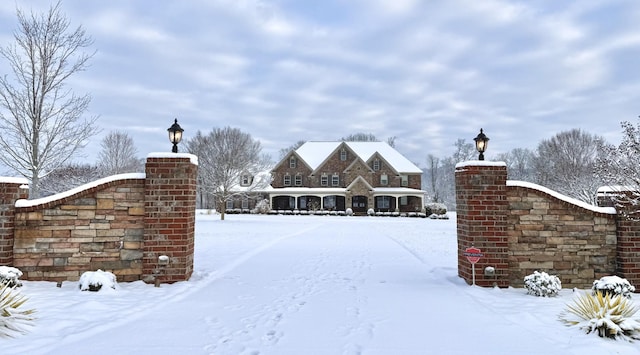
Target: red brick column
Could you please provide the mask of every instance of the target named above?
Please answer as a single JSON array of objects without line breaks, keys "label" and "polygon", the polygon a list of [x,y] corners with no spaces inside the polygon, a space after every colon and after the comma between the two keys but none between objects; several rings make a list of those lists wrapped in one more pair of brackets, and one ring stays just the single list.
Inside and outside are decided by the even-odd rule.
[{"label": "red brick column", "polygon": [[[150,282],[155,281],[154,275],[162,283],[169,283],[188,280],[193,272],[196,193],[197,157],[190,154],[153,153],[148,156],[146,164],[145,197],[145,225],[143,255],[143,280]],[[166,267],[160,268],[158,258],[162,255],[169,256],[169,262]]]},{"label": "red brick column", "polygon": [[[618,276],[625,278],[640,292],[640,220],[637,220],[637,213],[638,207],[627,204],[618,204],[616,207],[618,213],[616,217],[617,231],[616,260],[617,268],[616,266]],[[629,218],[624,215],[629,215],[635,217]],[[632,193],[626,191],[623,193]]]},{"label": "red brick column", "polygon": [[[484,255],[475,265],[475,273],[476,285],[505,287],[509,286],[508,242],[507,225],[508,202],[506,192],[506,184],[507,172],[505,163],[497,162],[472,161],[458,164],[455,171],[457,224],[458,258],[458,273],[468,284],[472,284],[472,265],[464,255],[465,249],[473,246],[480,249]],[[495,276],[485,276],[485,269],[488,265],[495,269]]]},{"label": "red brick column", "polygon": [[13,265],[14,230],[15,222],[14,223],[15,209],[15,201],[19,199],[24,199],[28,198],[28,189],[20,187],[29,183],[26,179],[16,178],[6,178],[0,177],[0,265]]}]

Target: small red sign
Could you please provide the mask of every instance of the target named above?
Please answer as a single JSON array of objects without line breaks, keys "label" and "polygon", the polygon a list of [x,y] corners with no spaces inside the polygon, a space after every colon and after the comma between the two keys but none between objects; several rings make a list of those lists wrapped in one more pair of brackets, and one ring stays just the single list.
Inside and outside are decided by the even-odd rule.
[{"label": "small red sign", "polygon": [[470,248],[465,249],[464,255],[471,264],[473,264],[477,263],[480,259],[480,258],[484,256],[480,249],[474,247],[470,247]]}]

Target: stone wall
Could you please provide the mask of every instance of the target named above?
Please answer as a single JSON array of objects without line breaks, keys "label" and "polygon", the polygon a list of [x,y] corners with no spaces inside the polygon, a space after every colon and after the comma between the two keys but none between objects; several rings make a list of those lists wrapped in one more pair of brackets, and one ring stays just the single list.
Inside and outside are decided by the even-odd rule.
[{"label": "stone wall", "polygon": [[[1,201],[0,206],[0,246],[11,244],[11,255],[0,250],[1,264],[18,267],[24,274],[23,279],[30,280],[69,281],[78,280],[82,272],[100,269],[114,273],[120,282],[138,280],[168,282],[187,280],[193,271],[197,158],[189,154],[173,154],[160,153],[148,155],[145,174],[126,174],[113,176],[58,195],[36,200],[15,200],[26,197],[26,191],[20,192],[17,185],[0,182]],[[169,257],[168,265],[160,267],[158,258],[161,254]],[[12,221],[6,222],[7,216],[12,217]]]},{"label": "stone wall", "polygon": [[[564,287],[590,288],[594,280],[606,275],[618,274],[627,277],[631,275],[637,278],[640,262],[640,243],[637,238],[638,224],[620,229],[626,222],[622,222],[612,207],[595,207],[561,195],[538,185],[506,180],[507,173],[505,164],[498,162],[473,161],[459,164],[456,168],[457,233],[458,243],[458,274],[470,284],[473,278],[471,264],[464,255],[464,250],[471,246],[481,249],[484,254],[475,267],[476,284],[481,286],[522,287],[524,277],[536,270],[558,275]],[[485,274],[485,268],[490,266],[495,269],[495,273]],[[625,245],[626,254],[621,254],[620,243]]]},{"label": "stone wall", "polygon": [[43,203],[37,203],[30,206],[16,208],[15,219],[14,265],[24,273],[24,280],[49,280],[54,281],[77,280],[84,271],[92,271],[100,269],[113,272],[121,281],[139,280],[142,273],[142,246],[144,231],[144,174],[136,178],[132,177],[105,182],[66,197]]},{"label": "stone wall", "polygon": [[599,208],[594,206],[582,205],[577,201],[573,203],[558,197],[545,189],[531,184],[521,184],[509,181],[507,195],[509,210],[507,218],[509,245],[510,286],[523,287],[523,278],[537,270],[547,272],[558,276],[564,287],[590,287],[595,279],[616,273],[616,215],[611,213],[611,209]]}]

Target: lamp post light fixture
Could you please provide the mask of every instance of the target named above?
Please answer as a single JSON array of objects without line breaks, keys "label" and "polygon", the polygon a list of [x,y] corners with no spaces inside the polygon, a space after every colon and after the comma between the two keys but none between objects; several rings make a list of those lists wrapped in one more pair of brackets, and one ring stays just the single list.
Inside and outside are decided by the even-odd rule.
[{"label": "lamp post light fixture", "polygon": [[484,160],[484,154],[483,154],[486,150],[489,139],[483,132],[483,131],[482,127],[479,134],[474,139],[477,151],[480,153],[479,156],[479,160]]},{"label": "lamp post light fixture", "polygon": [[172,152],[174,153],[178,153],[178,148],[177,146],[180,142],[182,138],[182,134],[184,130],[183,130],[177,122],[176,118],[175,121],[170,128],[167,129],[169,135],[169,139],[170,141],[173,145]]}]

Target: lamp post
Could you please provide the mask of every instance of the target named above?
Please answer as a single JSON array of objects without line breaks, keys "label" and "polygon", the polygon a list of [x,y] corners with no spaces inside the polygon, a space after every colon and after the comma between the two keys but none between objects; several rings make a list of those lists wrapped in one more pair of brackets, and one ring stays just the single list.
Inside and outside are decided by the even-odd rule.
[{"label": "lamp post", "polygon": [[177,144],[181,141],[182,137],[183,130],[177,122],[176,118],[175,121],[170,128],[167,129],[169,135],[169,139],[170,141],[173,145],[172,152],[174,153],[178,153],[178,149]]},{"label": "lamp post", "polygon": [[477,151],[480,153],[479,156],[479,160],[484,160],[484,154],[483,154],[486,150],[489,139],[483,132],[483,131],[482,127],[479,134],[474,139]]}]

